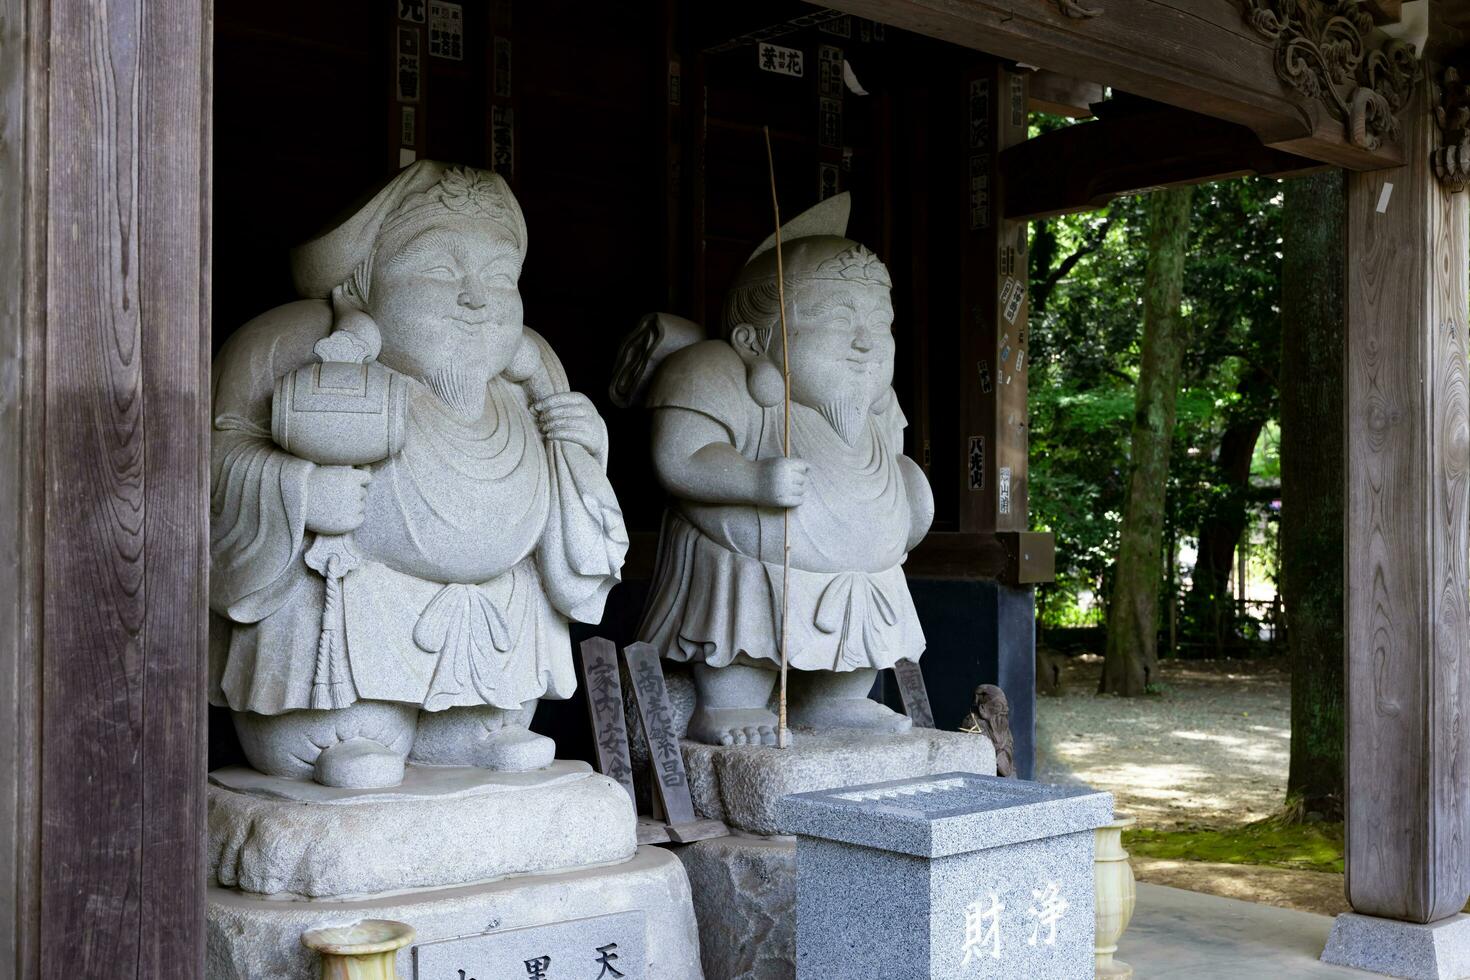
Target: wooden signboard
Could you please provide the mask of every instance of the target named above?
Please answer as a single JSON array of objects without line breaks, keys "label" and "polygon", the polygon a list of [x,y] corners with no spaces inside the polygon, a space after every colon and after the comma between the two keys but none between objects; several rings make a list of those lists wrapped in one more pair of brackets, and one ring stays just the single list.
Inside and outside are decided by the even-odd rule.
[{"label": "wooden signboard", "polygon": [[727,834],[729,830],[719,821],[697,819],[691,797],[678,734],[675,728],[672,710],[658,653],[651,645],[639,642],[623,648],[650,754],[650,770],[653,777],[656,801],[661,805],[671,840],[683,843]]},{"label": "wooden signboard", "polygon": [[902,659],[895,662],[892,669],[898,684],[901,699],[906,713],[912,721],[915,727],[935,729],[935,723],[920,665],[913,660]]},{"label": "wooden signboard", "polygon": [[610,640],[594,636],[581,644],[583,680],[591,719],[599,771],[617,781],[636,802],[616,648]]}]

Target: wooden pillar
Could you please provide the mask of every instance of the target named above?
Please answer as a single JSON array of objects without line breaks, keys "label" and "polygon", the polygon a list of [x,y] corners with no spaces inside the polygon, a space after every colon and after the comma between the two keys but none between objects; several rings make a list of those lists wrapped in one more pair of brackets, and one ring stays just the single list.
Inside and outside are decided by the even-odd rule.
[{"label": "wooden pillar", "polygon": [[0,976],[37,977],[39,838],[36,742],[39,720],[35,665],[31,655],[39,613],[39,559],[30,543],[38,509],[41,470],[33,463],[37,413],[29,391],[35,383],[23,367],[35,355],[38,255],[43,244],[33,219],[39,165],[34,153],[37,135],[44,137],[43,114],[26,110],[43,80],[32,63],[40,54],[40,39],[29,32],[37,13],[27,0],[0,0],[0,839],[11,849],[0,863]]},{"label": "wooden pillar", "polygon": [[968,465],[961,472],[959,531],[1026,531],[1028,516],[1027,471],[1027,222],[1004,219],[1000,151],[1025,140],[1027,131],[1027,73],[1009,70],[993,59],[987,59],[965,72],[967,138],[962,191],[966,206],[961,251],[961,309],[959,373],[961,430]]},{"label": "wooden pillar", "polygon": [[[963,73],[965,145],[959,200],[966,204],[962,217],[958,378],[961,451],[966,462],[960,472],[958,531],[1014,538],[1028,528],[1028,451],[1027,222],[1005,219],[1000,151],[1027,139],[1028,72],[1011,69],[997,59],[982,58]],[[1010,703],[1017,772],[1030,779],[1034,758],[1035,647],[1033,586],[1012,580],[994,583],[994,615],[986,618],[995,634],[976,640],[995,649],[998,683]]]},{"label": "wooden pillar", "polygon": [[1429,160],[1435,132],[1425,84],[1401,115],[1405,167],[1348,176],[1348,257],[1346,598],[1347,692],[1347,894],[1357,913],[1416,922],[1434,921],[1459,911],[1470,896],[1470,613],[1467,607],[1467,522],[1470,518],[1470,474],[1467,470],[1466,334],[1467,324],[1467,196],[1451,194],[1436,181]]},{"label": "wooden pillar", "polygon": [[[0,975],[198,979],[204,972],[205,702],[208,505],[210,64],[212,8],[209,0],[0,0],[0,297],[0,554],[17,556],[16,575],[0,574],[0,661],[3,668],[4,839],[17,858],[15,931]],[[23,141],[13,143],[16,111],[24,114]]]}]

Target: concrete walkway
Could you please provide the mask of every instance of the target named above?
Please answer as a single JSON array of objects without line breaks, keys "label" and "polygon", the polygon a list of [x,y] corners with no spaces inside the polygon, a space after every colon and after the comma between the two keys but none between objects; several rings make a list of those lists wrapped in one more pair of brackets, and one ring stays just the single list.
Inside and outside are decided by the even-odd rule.
[{"label": "concrete walkway", "polygon": [[1296,910],[1273,907],[1140,882],[1137,888],[1137,904],[1134,917],[1120,944],[1117,958],[1134,966],[1136,980],[1170,980],[1183,977],[1192,980],[1296,980],[1300,978],[1369,978],[1376,974],[1323,964],[1318,959],[1332,925],[1331,917]]}]

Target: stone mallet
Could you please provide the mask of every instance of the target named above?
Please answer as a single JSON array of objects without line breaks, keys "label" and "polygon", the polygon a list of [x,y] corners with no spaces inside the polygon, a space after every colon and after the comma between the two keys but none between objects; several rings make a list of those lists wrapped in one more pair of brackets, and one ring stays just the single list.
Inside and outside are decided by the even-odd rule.
[{"label": "stone mallet", "polygon": [[[340,329],[318,343],[314,349],[321,362],[303,366],[277,379],[272,405],[272,438],[285,452],[321,465],[362,466],[378,463],[397,453],[403,444],[407,401],[407,379],[372,359],[373,347],[354,335]],[[315,709],[344,708],[357,699],[346,655],[342,578],[360,566],[362,558],[351,534],[318,534],[303,557],[307,565],[325,578],[325,598],[310,706]]]}]

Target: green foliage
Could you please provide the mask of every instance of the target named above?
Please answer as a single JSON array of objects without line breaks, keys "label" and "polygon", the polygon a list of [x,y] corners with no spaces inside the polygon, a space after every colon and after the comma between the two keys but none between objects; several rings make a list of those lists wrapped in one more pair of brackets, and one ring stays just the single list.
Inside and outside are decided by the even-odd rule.
[{"label": "green foliage", "polygon": [[[1142,321],[1142,298],[1148,224],[1144,197],[1118,199],[1103,210],[1038,221],[1031,228],[1031,502],[1034,525],[1057,536],[1057,581],[1037,597],[1044,624],[1060,625],[1078,622],[1077,599],[1082,592],[1105,596],[1109,569],[1115,558],[1123,504]],[[1207,516],[1220,508],[1267,505],[1261,496],[1225,486],[1216,459],[1222,434],[1241,419],[1274,419],[1279,348],[1280,184],[1274,180],[1244,177],[1195,189],[1191,249],[1186,269],[1184,308],[1193,340],[1185,355],[1170,471],[1166,540],[1193,537]],[[1255,485],[1280,481],[1272,439],[1261,448],[1252,469]],[[1061,123],[1044,119],[1039,128],[1050,129]]]},{"label": "green foliage", "polygon": [[1269,819],[1236,828],[1167,830],[1135,829],[1123,832],[1124,847],[1133,855],[1166,859],[1253,865],[1343,873],[1344,836],[1342,823],[1290,823]]}]

